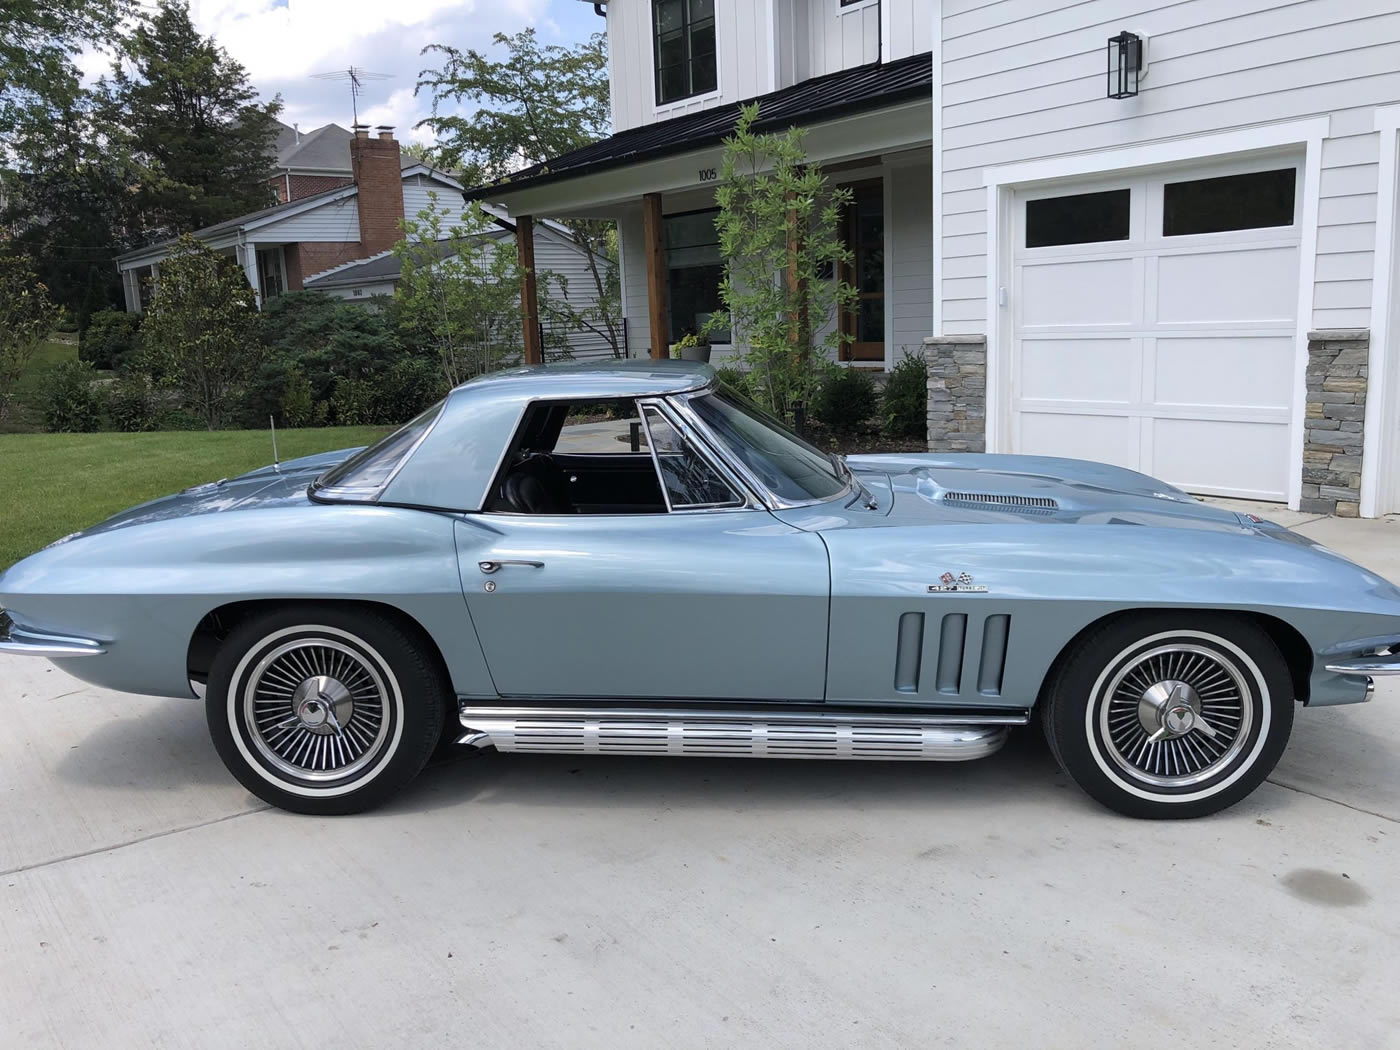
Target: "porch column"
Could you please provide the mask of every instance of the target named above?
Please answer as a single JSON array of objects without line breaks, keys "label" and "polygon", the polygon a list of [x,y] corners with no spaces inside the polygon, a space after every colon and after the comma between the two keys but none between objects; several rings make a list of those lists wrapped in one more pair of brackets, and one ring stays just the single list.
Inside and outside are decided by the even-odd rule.
[{"label": "porch column", "polygon": [[666,277],[664,265],[664,251],[662,202],[660,193],[648,193],[643,196],[643,219],[648,296],[648,307],[650,338],[650,356],[655,359],[669,357],[669,332]]},{"label": "porch column", "polygon": [[236,250],[239,264],[243,270],[248,281],[255,294],[255,303],[258,309],[262,307],[263,299],[258,270],[256,249],[251,245],[240,245]]},{"label": "porch column", "polygon": [[533,233],[533,218],[530,214],[516,217],[516,238],[519,264],[521,271],[521,300],[524,342],[524,360],[526,364],[541,364],[543,360],[539,319]]},{"label": "porch column", "polygon": [[142,308],[139,284],[135,269],[129,269],[121,272],[126,308],[127,312],[141,314]]}]

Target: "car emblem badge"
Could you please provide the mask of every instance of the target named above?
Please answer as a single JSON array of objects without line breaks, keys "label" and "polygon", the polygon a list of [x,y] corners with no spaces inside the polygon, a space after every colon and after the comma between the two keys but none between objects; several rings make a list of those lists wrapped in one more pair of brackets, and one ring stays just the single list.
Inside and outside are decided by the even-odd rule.
[{"label": "car emblem badge", "polygon": [[944,572],[940,577],[940,583],[928,586],[928,593],[985,593],[988,589],[986,585],[976,584],[972,575],[966,572],[955,575],[951,572]]}]

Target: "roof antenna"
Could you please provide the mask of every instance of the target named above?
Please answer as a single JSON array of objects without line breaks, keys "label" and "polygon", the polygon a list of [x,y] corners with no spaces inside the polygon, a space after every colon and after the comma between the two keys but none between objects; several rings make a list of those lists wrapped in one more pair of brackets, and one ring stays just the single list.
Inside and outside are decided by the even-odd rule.
[{"label": "roof antenna", "polygon": [[273,448],[274,458],[273,469],[280,474],[280,458],[278,452],[274,417],[270,413],[269,418]]},{"label": "roof antenna", "polygon": [[312,79],[331,80],[348,82],[352,101],[353,125],[359,126],[358,109],[358,99],[363,92],[365,82],[391,79],[394,75],[371,72],[352,65],[344,70],[312,75]]}]

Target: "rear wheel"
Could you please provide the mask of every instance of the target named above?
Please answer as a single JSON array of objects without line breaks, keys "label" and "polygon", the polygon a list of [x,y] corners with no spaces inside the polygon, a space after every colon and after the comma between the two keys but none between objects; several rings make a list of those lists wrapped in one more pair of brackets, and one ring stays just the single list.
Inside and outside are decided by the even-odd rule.
[{"label": "rear wheel", "polygon": [[250,619],[232,632],[212,662],[205,708],[214,745],[230,772],[254,795],[285,810],[321,815],[358,812],[381,804],[418,774],[440,737],[449,695],[436,666],[423,653],[421,643],[390,620],[374,612],[305,605],[292,606]]},{"label": "rear wheel", "polygon": [[1248,618],[1226,614],[1162,613],[1147,613],[1109,623],[1086,636],[1059,669],[1044,701],[1042,715],[1046,736],[1059,763],[1088,794],[1116,811],[1135,817],[1180,818],[1207,815],[1229,807],[1253,791],[1271,772],[1287,744],[1294,713],[1293,687],[1286,662],[1269,635]]}]

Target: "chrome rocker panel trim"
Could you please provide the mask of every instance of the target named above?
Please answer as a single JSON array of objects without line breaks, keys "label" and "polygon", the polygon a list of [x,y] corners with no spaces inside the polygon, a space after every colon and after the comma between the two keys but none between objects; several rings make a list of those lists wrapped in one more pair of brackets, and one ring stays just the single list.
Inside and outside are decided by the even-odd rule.
[{"label": "chrome rocker panel trim", "polygon": [[41,632],[24,627],[0,613],[0,654],[62,658],[104,655],[106,651],[105,644],[96,640]]},{"label": "chrome rocker panel trim", "polygon": [[502,752],[869,760],[962,761],[985,757],[1002,748],[1011,726],[1027,722],[1025,713],[949,715],[804,709],[699,708],[479,706],[463,701],[458,712],[464,732],[457,742],[481,748],[491,746]]}]

